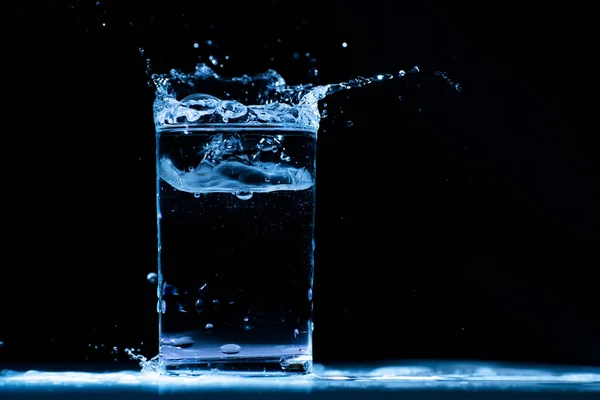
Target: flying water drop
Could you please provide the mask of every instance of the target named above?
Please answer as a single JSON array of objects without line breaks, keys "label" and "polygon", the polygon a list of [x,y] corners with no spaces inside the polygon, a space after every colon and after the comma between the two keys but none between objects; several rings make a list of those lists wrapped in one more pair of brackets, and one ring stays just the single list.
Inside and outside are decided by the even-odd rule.
[{"label": "flying water drop", "polygon": [[157,282],[158,277],[156,273],[152,272],[149,272],[147,276],[147,281],[151,284],[156,284]]}]

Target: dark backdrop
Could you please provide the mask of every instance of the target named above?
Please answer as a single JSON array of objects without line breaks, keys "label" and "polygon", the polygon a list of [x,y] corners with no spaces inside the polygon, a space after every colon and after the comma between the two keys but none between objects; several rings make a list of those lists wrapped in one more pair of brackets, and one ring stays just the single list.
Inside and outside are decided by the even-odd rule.
[{"label": "dark backdrop", "polygon": [[150,357],[157,353],[156,291],[145,276],[156,269],[153,90],[148,84],[147,59],[153,72],[165,72],[174,67],[189,69],[212,54],[224,61],[223,74],[230,75],[276,69],[291,83],[329,83],[419,66],[421,73],[332,97],[319,135],[314,349],[316,362],[379,361],[394,359],[453,359],[600,365],[598,211],[596,102],[593,30],[587,9],[566,9],[563,3],[358,0],[299,1],[261,0],[243,2],[169,1],[162,2],[69,0],[1,3],[0,23],[2,108],[2,240],[0,336],[0,363],[14,369],[38,364],[50,368],[122,368],[134,365],[122,351],[129,346]]}]

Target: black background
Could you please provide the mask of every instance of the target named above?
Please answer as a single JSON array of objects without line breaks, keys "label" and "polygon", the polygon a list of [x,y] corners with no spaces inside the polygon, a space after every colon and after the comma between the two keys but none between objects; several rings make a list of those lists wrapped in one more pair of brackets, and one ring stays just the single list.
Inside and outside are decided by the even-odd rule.
[{"label": "black background", "polygon": [[[229,56],[222,69],[223,75],[254,74],[273,67],[290,83],[330,83],[420,66],[420,73],[327,98],[329,114],[319,132],[314,352],[317,363],[428,359],[471,360],[600,365],[599,256],[595,67],[590,10],[565,8],[564,3],[408,1],[282,1],[260,0],[244,2],[168,1],[73,1],[2,3],[0,18],[2,113],[2,240],[0,338],[0,364],[15,369],[41,365],[47,368],[124,368],[135,364],[122,351],[129,346],[150,357],[157,353],[156,289],[145,278],[156,266],[153,88],[148,85],[147,58],[154,73],[175,68],[191,69],[200,58]],[[446,80],[434,72],[447,72]]]}]

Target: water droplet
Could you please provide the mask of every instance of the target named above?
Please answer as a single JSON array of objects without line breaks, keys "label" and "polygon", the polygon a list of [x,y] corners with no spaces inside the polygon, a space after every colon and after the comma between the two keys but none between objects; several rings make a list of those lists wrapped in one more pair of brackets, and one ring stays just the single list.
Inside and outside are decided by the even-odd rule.
[{"label": "water droplet", "polygon": [[401,70],[398,72],[398,76],[400,77],[404,77],[406,74],[407,73],[403,70]]},{"label": "water droplet", "polygon": [[198,43],[194,43],[193,46],[195,48],[199,48],[199,44]]},{"label": "water droplet", "polygon": [[248,316],[247,318],[246,316],[244,319],[245,322],[248,322],[249,320]]},{"label": "water droplet", "polygon": [[164,300],[162,300],[160,306],[160,312],[164,314],[166,311],[166,301]]},{"label": "water droplet", "polygon": [[242,347],[236,344],[227,344],[225,345],[224,345],[219,348],[221,353],[226,354],[236,354],[240,352],[241,348]]},{"label": "water droplet", "polygon": [[206,40],[206,42],[205,42],[208,46],[212,46],[213,45],[213,41],[211,40]]},{"label": "water droplet", "polygon": [[350,120],[346,122],[346,126],[348,127],[352,127],[353,126],[353,122]]},{"label": "water droplet", "polygon": [[209,323],[207,323],[205,327],[206,330],[209,330],[214,328],[213,324]]},{"label": "water droplet", "polygon": [[311,301],[312,301],[313,295],[312,288],[309,288],[308,291],[308,300]]},{"label": "water droplet", "polygon": [[235,192],[236,197],[237,197],[241,200],[248,200],[253,197],[253,192],[241,191],[237,191],[239,192]]},{"label": "water droplet", "polygon": [[299,59],[300,56],[299,53],[293,53],[293,57],[296,59]]},{"label": "water droplet", "polygon": [[297,339],[298,338],[300,333],[298,329],[294,329],[293,335],[294,337],[294,339]]},{"label": "water droplet", "polygon": [[347,48],[348,44],[345,42],[343,42],[342,45],[343,48]]},{"label": "water droplet", "polygon": [[195,306],[196,312],[200,313],[203,312],[204,308],[204,303],[202,299],[197,299],[195,303]]},{"label": "water droplet", "polygon": [[317,76],[318,74],[318,70],[316,68],[313,68],[309,69],[309,74],[312,76]]},{"label": "water droplet", "polygon": [[0,341],[0,347],[3,347],[4,346],[4,342],[2,341]]},{"label": "water droplet", "polygon": [[456,91],[462,91],[462,86],[461,88],[460,83],[459,85],[458,83],[454,85]]},{"label": "water droplet", "polygon": [[97,5],[95,6],[100,6],[101,5],[101,1],[100,3],[99,1],[95,3]]},{"label": "water droplet", "polygon": [[152,272],[151,272],[147,274],[147,278],[148,282],[152,284],[156,284],[157,283],[157,279],[158,277],[156,273]]},{"label": "water droplet", "polygon": [[200,198],[201,195],[202,194],[197,192],[193,194],[195,198]]}]

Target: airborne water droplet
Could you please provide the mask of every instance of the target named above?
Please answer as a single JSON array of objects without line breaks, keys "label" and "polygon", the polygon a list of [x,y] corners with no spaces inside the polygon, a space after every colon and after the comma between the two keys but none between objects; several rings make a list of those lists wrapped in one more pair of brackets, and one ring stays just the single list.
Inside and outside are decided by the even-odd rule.
[{"label": "airborne water droplet", "polygon": [[248,200],[253,197],[253,192],[241,191],[237,191],[239,192],[235,192],[236,197],[237,197],[241,200]]},{"label": "airborne water droplet", "polygon": [[147,278],[148,282],[152,284],[156,284],[157,283],[157,279],[158,277],[156,273],[152,272],[150,272],[149,274],[148,272]]},{"label": "airborne water droplet", "polygon": [[197,192],[195,193],[194,194],[195,199],[196,198],[200,198],[201,194]]},{"label": "airborne water droplet", "polygon": [[297,339],[298,338],[300,333],[298,329],[294,329],[293,336],[294,334],[294,339]]}]

